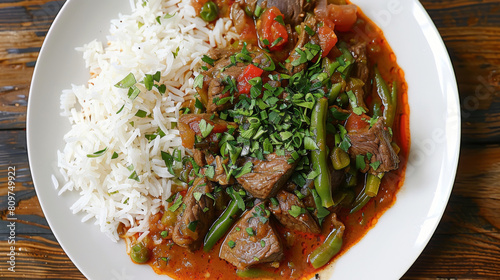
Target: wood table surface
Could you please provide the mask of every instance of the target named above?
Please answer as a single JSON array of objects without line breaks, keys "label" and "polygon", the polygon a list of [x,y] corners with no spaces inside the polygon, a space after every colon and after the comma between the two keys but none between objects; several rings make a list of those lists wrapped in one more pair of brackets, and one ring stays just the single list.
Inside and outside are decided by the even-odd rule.
[{"label": "wood table surface", "polygon": [[[422,0],[421,2],[433,20],[443,38],[452,60],[457,79],[462,111],[462,140],[460,161],[452,194],[443,217],[434,235],[421,255],[407,272],[402,279],[500,279],[500,0]],[[48,225],[41,208],[31,178],[26,149],[26,113],[30,82],[39,51],[50,25],[65,1],[37,0],[0,0],[0,279],[85,279],[61,248]],[[16,173],[15,183],[16,251],[15,273],[7,270],[10,250],[8,220],[8,170],[15,167]]]}]

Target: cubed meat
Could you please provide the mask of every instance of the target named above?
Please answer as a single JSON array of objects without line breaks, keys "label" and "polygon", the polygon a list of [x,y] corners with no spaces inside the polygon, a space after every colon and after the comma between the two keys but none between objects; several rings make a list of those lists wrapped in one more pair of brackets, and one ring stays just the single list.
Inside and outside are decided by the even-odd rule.
[{"label": "cubed meat", "polygon": [[276,231],[270,222],[270,211],[267,210],[264,203],[260,203],[250,210],[245,213],[230,231],[222,244],[219,256],[239,269],[245,269],[255,264],[280,261],[283,257],[283,248]]},{"label": "cubed meat", "polygon": [[183,204],[186,206],[180,205],[185,209],[178,215],[173,234],[173,241],[178,245],[187,248],[192,251],[199,249],[207,232],[215,219],[215,215],[214,200],[206,195],[214,190],[213,183],[204,178],[197,178],[192,186],[188,191],[186,195],[183,199]]},{"label": "cubed meat", "polygon": [[279,156],[274,153],[272,154],[266,155],[265,160],[261,160],[254,158],[248,158],[240,164],[243,165],[248,161],[250,161],[254,164],[251,172],[237,178],[238,183],[253,196],[257,198],[264,199],[274,196],[286,182],[291,175],[297,163],[288,164],[288,160],[292,157],[288,154],[283,156]]},{"label": "cubed meat", "polygon": [[[349,153],[352,158],[356,158],[357,155],[363,155],[367,161],[368,159],[368,152],[371,156],[368,162],[372,164],[371,166],[367,164],[365,172],[368,171],[373,174],[382,173],[397,169],[400,161],[398,156],[391,145],[391,136],[384,124],[384,118],[380,117],[371,128],[368,126],[354,131],[350,131],[347,135],[351,142],[351,146],[349,149]],[[375,170],[372,166],[378,166]]]},{"label": "cubed meat", "polygon": [[271,202],[269,205],[270,210],[280,223],[287,228],[298,231],[302,232],[318,234],[321,233],[321,229],[314,218],[312,216],[307,210],[304,205],[297,196],[291,193],[281,190],[276,197],[278,204],[277,206]]}]

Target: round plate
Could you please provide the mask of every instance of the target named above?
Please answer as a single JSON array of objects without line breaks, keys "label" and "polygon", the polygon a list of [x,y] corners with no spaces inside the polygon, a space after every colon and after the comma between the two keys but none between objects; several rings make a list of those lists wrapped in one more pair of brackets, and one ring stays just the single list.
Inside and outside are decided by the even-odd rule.
[{"label": "round plate", "polygon": [[[458,96],[455,78],[448,54],[440,36],[428,15],[418,1],[378,0],[358,0],[353,2],[384,31],[385,36],[397,56],[398,65],[404,70],[409,89],[411,148],[404,185],[398,194],[396,203],[379,220],[376,226],[359,242],[323,273],[322,279],[399,279],[417,258],[429,240],[438,224],[445,208],[454,182],[459,153],[460,135],[460,116]],[[28,152],[33,181],[44,213],[54,234],[67,254],[84,275],[90,279],[165,279],[169,277],[156,275],[149,266],[133,264],[126,253],[123,242],[115,243],[108,239],[92,222],[80,223],[82,215],[73,215],[69,207],[78,199],[78,194],[68,192],[59,197],[52,183],[51,174],[58,175],[56,150],[64,148],[63,136],[70,128],[69,121],[60,115],[60,96],[63,89],[70,88],[71,84],[86,84],[90,77],[80,53],[74,50],[95,39],[105,42],[111,19],[118,18],[118,13],[130,13],[131,7],[122,0],[90,0],[84,1],[68,0],[56,18],[44,42],[34,72],[28,106],[27,127]]]}]

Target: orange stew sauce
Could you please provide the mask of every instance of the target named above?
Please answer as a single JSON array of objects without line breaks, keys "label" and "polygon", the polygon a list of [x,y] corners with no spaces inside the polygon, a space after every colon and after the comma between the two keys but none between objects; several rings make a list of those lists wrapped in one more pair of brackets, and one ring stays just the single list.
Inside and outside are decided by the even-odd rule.
[{"label": "orange stew sauce", "polygon": [[[336,32],[339,40],[348,41],[354,38],[368,43],[368,65],[372,67],[377,65],[383,78],[390,84],[395,80],[398,88],[398,107],[393,129],[393,140],[400,148],[399,155],[400,161],[399,168],[386,174],[382,180],[378,195],[370,200],[361,210],[349,215],[349,209],[344,208],[337,212],[338,218],[345,226],[342,249],[330,262],[334,261],[362,238],[377,222],[380,216],[395,203],[397,193],[403,183],[410,145],[409,118],[409,108],[407,98],[407,85],[404,79],[404,74],[397,64],[395,55],[385,39],[381,30],[364,15],[358,8],[358,20],[352,31],[344,33]],[[201,249],[195,252],[191,252],[174,244],[170,236],[166,237],[167,242],[157,246],[153,245],[153,241],[161,239],[161,232],[169,229],[161,224],[160,219],[163,214],[163,210],[151,218],[151,231],[148,244],[153,253],[149,263],[158,274],[166,274],[177,279],[243,279],[238,277],[234,266],[218,257],[223,237],[210,252],[206,253]],[[322,235],[305,234],[284,228],[279,223],[275,223],[284,245],[284,257],[278,268],[273,268],[268,264],[263,264],[256,267],[266,271],[265,279],[309,279],[315,275],[318,270],[314,269],[308,261],[308,255],[318,246],[322,243],[332,228],[331,223],[327,217],[324,222]],[[358,177],[357,193],[364,186],[365,174],[359,172]],[[372,107],[371,100],[378,94],[374,91],[366,100],[368,108]],[[194,1],[195,9],[199,9],[207,1],[201,0]],[[221,6],[225,3],[227,8],[233,1],[218,1]],[[254,32],[255,28],[252,22],[247,29]]]}]

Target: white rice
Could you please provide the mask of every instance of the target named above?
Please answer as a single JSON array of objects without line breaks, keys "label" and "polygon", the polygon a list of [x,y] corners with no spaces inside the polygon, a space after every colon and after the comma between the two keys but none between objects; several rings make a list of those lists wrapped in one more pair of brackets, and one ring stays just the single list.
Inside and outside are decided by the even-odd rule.
[{"label": "white rice", "polygon": [[[66,144],[63,150],[58,152],[58,163],[63,181],[60,185],[53,177],[54,185],[61,194],[67,191],[79,192],[80,198],[70,207],[74,213],[85,212],[82,222],[93,220],[107,236],[118,241],[117,227],[120,222],[131,227],[129,233],[141,232],[140,239],[147,235],[149,216],[158,212],[160,205],[170,196],[171,176],[161,157],[161,151],[171,151],[176,148],[181,148],[181,140],[178,130],[172,128],[179,116],[179,110],[184,99],[194,98],[193,81],[203,55],[215,46],[223,47],[237,37],[230,20],[220,19],[214,24],[208,25],[196,15],[188,0],[180,1],[140,0],[135,3],[131,0],[133,11],[131,15],[120,15],[118,19],[111,21],[110,34],[106,43],[93,41],[78,49],[83,52],[83,57],[92,77],[87,85],[73,85],[71,89],[63,91],[61,98],[62,115],[68,117],[72,127],[64,138]],[[147,74],[153,74],[161,70],[161,83],[167,85],[167,92],[162,96],[155,87],[149,92],[138,82],[141,94],[133,101],[127,96],[128,90],[115,87],[116,83],[132,72],[139,82]],[[160,128],[167,136],[148,141],[144,136],[148,134],[154,134]],[[145,111],[151,117],[140,118],[135,115],[139,109]],[[86,156],[107,148],[102,156],[91,158]],[[139,182],[129,178],[133,170],[137,173]],[[115,152],[119,155],[115,160],[111,158]],[[175,16],[166,19],[167,14]],[[156,21],[159,15],[161,24]],[[123,111],[117,113],[123,105]]]}]

